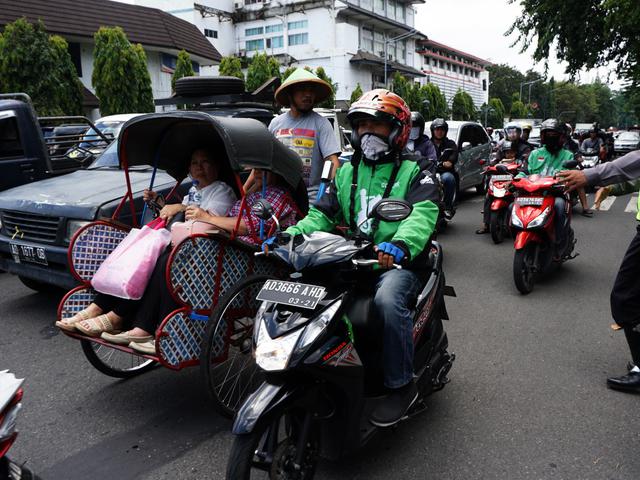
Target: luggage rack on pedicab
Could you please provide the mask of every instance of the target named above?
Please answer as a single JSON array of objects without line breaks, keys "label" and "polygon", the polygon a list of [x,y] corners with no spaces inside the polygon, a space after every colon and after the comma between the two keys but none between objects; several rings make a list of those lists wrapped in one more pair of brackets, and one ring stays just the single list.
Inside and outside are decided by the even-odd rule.
[{"label": "luggage rack on pedicab", "polygon": [[[213,229],[205,233],[191,235],[173,247],[167,264],[166,279],[169,293],[180,306],[164,318],[155,332],[155,355],[149,355],[101,339],[63,330],[66,335],[81,341],[83,351],[89,362],[103,374],[125,379],[147,371],[159,364],[173,370],[200,365],[210,394],[218,411],[230,416],[260,380],[251,353],[253,318],[259,306],[256,296],[266,279],[284,277],[288,273],[265,257],[255,256],[256,246],[237,239],[240,217],[231,233]],[[138,215],[134,206],[129,169],[140,164],[154,167],[150,189],[157,169],[163,169],[176,179],[176,185],[167,198],[171,197],[187,176],[190,153],[196,146],[209,145],[216,153],[220,180],[232,186],[241,200],[241,212],[249,213],[240,173],[253,167],[275,173],[286,181],[295,205],[303,212],[307,209],[307,195],[302,178],[302,165],[299,157],[276,140],[260,122],[252,119],[215,117],[203,112],[172,112],[141,116],[127,122],[121,132],[119,151],[120,165],[124,172],[127,191],[111,219],[97,220],[81,228],[71,240],[68,252],[69,269],[80,284],[65,295],[58,308],[57,319],[68,318],[87,307],[96,295],[91,286],[91,279],[106,258],[128,234],[131,226],[118,222],[119,214],[128,202],[135,224]],[[146,206],[142,213],[141,224],[146,213]]]}]

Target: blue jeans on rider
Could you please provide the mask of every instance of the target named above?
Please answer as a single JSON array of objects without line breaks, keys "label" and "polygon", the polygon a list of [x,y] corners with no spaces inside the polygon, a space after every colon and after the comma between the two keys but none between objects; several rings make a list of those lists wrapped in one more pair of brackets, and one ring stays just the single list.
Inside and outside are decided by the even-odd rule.
[{"label": "blue jeans on rider", "polygon": [[413,358],[414,354],[413,341],[413,316],[409,304],[414,301],[417,295],[420,282],[416,274],[410,270],[404,269],[399,270],[391,269],[381,275],[376,286],[376,292],[374,298],[374,305],[384,324],[383,354],[384,366],[384,383],[387,388],[399,388],[409,383],[413,377]]},{"label": "blue jeans on rider", "polygon": [[566,225],[567,221],[567,215],[565,211],[565,202],[564,198],[560,197],[556,197],[554,203],[555,217],[556,215],[555,222],[556,244],[561,245],[565,242],[568,226]]},{"label": "blue jeans on rider", "polygon": [[440,175],[440,179],[444,189],[444,197],[445,209],[449,210],[453,208],[453,203],[455,195],[456,187],[456,183],[455,176],[450,172],[442,172]]}]

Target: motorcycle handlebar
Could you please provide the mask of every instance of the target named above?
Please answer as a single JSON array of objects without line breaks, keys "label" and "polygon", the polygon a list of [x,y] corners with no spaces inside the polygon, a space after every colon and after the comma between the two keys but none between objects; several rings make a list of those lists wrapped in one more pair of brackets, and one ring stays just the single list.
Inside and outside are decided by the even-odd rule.
[{"label": "motorcycle handlebar", "polygon": [[[378,260],[376,259],[352,259],[352,263],[357,266],[372,266],[378,264]],[[392,264],[393,268],[400,269],[402,269],[402,266],[396,263]]]}]

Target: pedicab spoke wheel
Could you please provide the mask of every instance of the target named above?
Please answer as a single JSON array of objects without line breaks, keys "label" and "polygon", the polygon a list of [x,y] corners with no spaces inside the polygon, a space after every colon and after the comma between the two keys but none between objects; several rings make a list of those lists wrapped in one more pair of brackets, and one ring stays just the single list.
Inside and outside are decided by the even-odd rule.
[{"label": "pedicab spoke wheel", "polygon": [[81,340],[81,344],[84,354],[92,365],[102,373],[112,377],[121,378],[129,378],[146,372],[154,368],[157,362],[150,359],[116,349],[88,340]]},{"label": "pedicab spoke wheel", "polygon": [[254,319],[261,302],[255,298],[266,281],[275,277],[267,275],[255,275],[246,278],[227,291],[211,314],[201,351],[201,369],[207,390],[217,411],[228,417],[233,416],[249,394],[253,392],[262,382],[263,376],[252,355],[252,343]]}]

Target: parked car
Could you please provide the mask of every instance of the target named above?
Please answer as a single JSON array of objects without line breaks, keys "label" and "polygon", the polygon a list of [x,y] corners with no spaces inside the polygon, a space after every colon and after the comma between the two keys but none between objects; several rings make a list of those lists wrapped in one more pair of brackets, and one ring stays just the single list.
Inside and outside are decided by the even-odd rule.
[{"label": "parked car", "polygon": [[[112,216],[126,190],[124,173],[119,168],[117,139],[89,166],[73,173],[20,186],[0,193],[0,269],[17,275],[25,285],[37,291],[46,290],[52,285],[68,289],[78,284],[67,269],[67,250],[70,239],[82,226],[97,219]],[[255,102],[234,102],[230,95],[224,95],[224,101],[216,102],[215,96],[210,97],[207,104],[201,109],[213,115],[258,119],[267,125],[274,116],[268,105],[262,106]],[[141,212],[143,204],[142,195],[144,189],[149,187],[152,173],[152,168],[129,169],[136,211]],[[175,184],[175,180],[160,169],[155,177],[154,190],[166,195]],[[129,208],[124,208],[117,219],[130,225],[133,221]],[[181,185],[178,195],[184,195],[191,183],[187,180]],[[177,97],[173,100],[180,104],[195,100]],[[170,104],[171,99],[160,100],[165,105]]]},{"label": "parked car", "polygon": [[[101,139],[103,138],[92,128],[87,129],[85,125],[79,140],[78,144],[69,149],[66,154],[69,158],[80,159],[93,159],[105,149],[111,143]],[[125,122],[140,115],[139,113],[132,113],[130,114],[123,114],[107,116],[101,118],[96,121],[95,125],[100,132],[111,140],[118,137],[120,131]]]},{"label": "parked car", "polygon": [[622,155],[630,152],[634,150],[640,149],[640,132],[636,131],[626,131],[621,133],[614,141],[614,155]]},{"label": "parked car", "polygon": [[[70,146],[78,143],[78,131],[83,132],[95,125],[86,117],[37,117],[29,96],[23,93],[0,94],[0,191],[16,186],[54,176],[71,172],[81,168],[81,163],[65,155]],[[98,129],[98,136],[102,135]]]},{"label": "parked car", "polygon": [[491,140],[483,127],[479,123],[467,121],[448,121],[449,129],[447,136],[451,139],[456,142],[459,150],[459,157],[455,169],[455,173],[459,192],[467,189],[473,187],[480,193],[484,192],[484,178],[482,173],[491,156],[492,148]]}]

